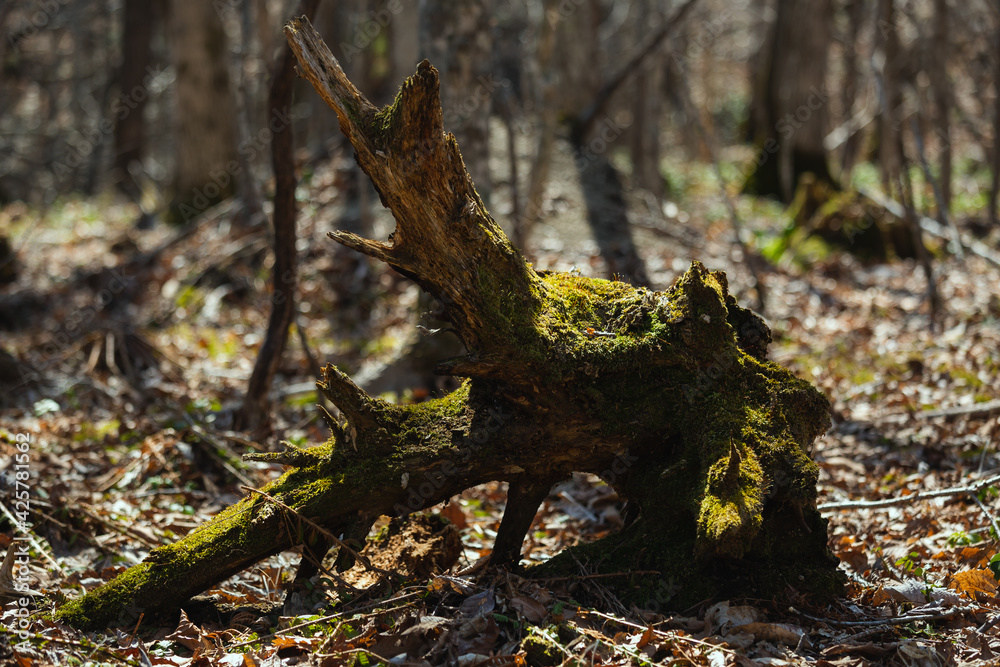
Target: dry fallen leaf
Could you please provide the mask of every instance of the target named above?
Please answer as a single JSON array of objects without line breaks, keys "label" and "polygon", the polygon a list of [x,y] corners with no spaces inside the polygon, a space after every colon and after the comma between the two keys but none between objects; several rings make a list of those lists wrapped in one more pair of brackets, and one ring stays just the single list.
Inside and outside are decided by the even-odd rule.
[{"label": "dry fallen leaf", "polygon": [[953,575],[949,584],[949,587],[959,592],[967,595],[971,599],[976,600],[976,592],[992,596],[996,593],[998,585],[990,570],[980,569],[959,572]]},{"label": "dry fallen leaf", "polygon": [[202,648],[210,647],[211,643],[206,639],[201,629],[196,625],[190,621],[185,611],[181,609],[181,613],[177,628],[175,631],[166,637],[167,640],[176,642],[193,651]]},{"label": "dry fallen leaf", "polygon": [[540,623],[548,614],[546,608],[536,600],[524,595],[518,595],[509,601],[510,606],[519,612],[524,618],[533,623]]}]

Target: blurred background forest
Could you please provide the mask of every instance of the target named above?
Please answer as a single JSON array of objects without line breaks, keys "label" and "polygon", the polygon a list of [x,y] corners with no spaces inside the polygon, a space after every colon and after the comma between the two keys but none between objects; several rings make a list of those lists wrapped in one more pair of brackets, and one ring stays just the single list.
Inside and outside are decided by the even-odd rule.
[{"label": "blurred background forest", "polygon": [[[1000,2],[942,0],[627,0],[211,0],[7,0],[0,9],[0,432],[28,431],[40,442],[36,475],[45,482],[36,528],[62,570],[38,576],[68,592],[106,576],[97,564],[132,562],[149,546],[191,528],[190,513],[212,513],[238,496],[237,486],[272,479],[278,466],[239,461],[245,451],[320,442],[330,434],[316,412],[318,367],[335,362],[369,392],[417,402],[449,386],[432,367],[463,349],[413,283],[326,239],[333,228],[384,241],[395,227],[325,104],[302,79],[285,98],[280,88],[286,19],[308,13],[353,82],[376,104],[387,105],[423,57],[439,69],[445,128],[455,134],[470,174],[493,216],[534,265],[664,289],[696,259],[727,272],[734,295],[766,318],[775,335],[769,356],[819,386],[831,398],[835,426],[813,453],[822,467],[821,496],[829,502],[947,487],[996,472],[1000,417],[1000,225]],[[922,575],[945,587],[959,567],[980,567],[992,556],[991,518],[965,498],[931,514],[833,514],[833,548],[855,574],[857,604],[894,605],[872,593],[879,577]],[[617,501],[595,478],[553,491],[525,557],[543,559],[566,544],[620,528]],[[504,493],[492,486],[463,497],[456,516],[472,558],[487,551]],[[146,521],[138,539],[106,525],[118,521]],[[971,545],[983,551],[952,558],[931,556]],[[93,504],[79,511],[64,501],[82,498]],[[282,186],[295,206],[281,207]]]}]

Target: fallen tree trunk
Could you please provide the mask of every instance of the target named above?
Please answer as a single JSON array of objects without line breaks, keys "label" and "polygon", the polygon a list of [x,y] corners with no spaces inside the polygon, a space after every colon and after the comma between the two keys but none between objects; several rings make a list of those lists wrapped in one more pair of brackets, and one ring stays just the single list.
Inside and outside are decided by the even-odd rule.
[{"label": "fallen tree trunk", "polygon": [[[787,586],[829,594],[841,585],[816,505],[817,468],[805,452],[829,424],[827,400],[810,385],[764,358],[771,335],[761,319],[736,304],[722,272],[710,272],[697,262],[668,291],[654,292],[622,283],[534,270],[509,242],[486,209],[467,174],[455,139],[443,129],[436,70],[424,61],[387,108],[376,110],[352,84],[308,22],[299,18],[284,29],[303,73],[338,115],[341,127],[398,225],[387,244],[340,231],[330,234],[336,241],[389,264],[440,300],[469,354],[441,363],[440,370],[467,380],[445,398],[399,407],[368,396],[336,368],[327,365],[320,389],[343,413],[329,442],[313,448],[261,455],[293,466],[282,478],[249,496],[177,542],[154,550],[145,560],[102,587],[60,608],[58,616],[77,627],[94,628],[125,622],[142,611],[169,609],[273,553],[317,539],[309,520],[338,535],[362,540],[380,514],[403,514],[434,505],[474,485],[493,480],[509,481],[508,502],[492,555],[496,563],[516,563],[530,521],[551,485],[578,470],[600,475],[636,508],[638,517],[620,533],[578,551],[607,570],[659,570],[662,578],[636,575],[620,592],[640,604],[682,606],[721,592],[775,592]],[[570,566],[568,558],[556,558],[545,569],[553,573]]]}]

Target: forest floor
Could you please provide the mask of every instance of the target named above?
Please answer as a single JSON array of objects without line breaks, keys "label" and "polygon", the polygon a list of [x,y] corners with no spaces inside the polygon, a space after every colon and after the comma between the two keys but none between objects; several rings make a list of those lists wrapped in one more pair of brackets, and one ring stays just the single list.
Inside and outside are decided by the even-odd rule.
[{"label": "forest floor", "polygon": [[[410,582],[391,591],[362,572],[317,576],[312,594],[285,597],[299,555],[282,553],[209,590],[217,610],[161,625],[148,621],[113,633],[82,634],[34,615],[24,624],[26,644],[16,634],[18,606],[5,605],[0,660],[23,665],[61,665],[97,661],[184,665],[368,664],[395,656],[393,664],[557,664],[569,658],[590,664],[944,665],[985,663],[1000,655],[1000,605],[996,579],[1000,406],[1000,268],[972,254],[959,261],[935,241],[935,270],[944,307],[934,323],[929,316],[923,272],[913,260],[864,266],[847,254],[814,244],[792,249],[764,275],[769,295],[766,316],[775,336],[769,356],[819,386],[831,399],[835,424],[811,452],[821,469],[820,499],[830,523],[830,545],[851,580],[843,598],[820,606],[789,590],[789,599],[712,601],[674,615],[624,608],[601,578],[583,576],[572,582],[535,582],[499,572],[489,577],[461,573],[489,553],[505,501],[504,485],[479,486],[436,510],[454,523],[463,538],[449,574],[426,575],[411,555],[436,537],[419,521],[376,549],[381,567],[409,567]],[[338,152],[331,163],[303,173],[299,230],[301,334],[294,331],[276,384],[274,434],[258,442],[230,428],[268,316],[268,228],[239,225],[227,204],[207,213],[186,238],[163,226],[136,231],[137,208],[105,199],[63,201],[43,211],[16,204],[0,210],[0,227],[11,231],[22,264],[19,282],[0,288],[1,345],[36,375],[0,377],[0,526],[11,533],[20,482],[30,490],[31,578],[41,611],[103,583],[162,543],[171,541],[282,471],[275,465],[242,462],[240,454],[273,448],[281,440],[305,446],[329,436],[317,410],[312,358],[356,374],[391,359],[413,334],[418,289],[400,276],[336,247],[324,234],[354,211],[343,196],[350,160]],[[629,195],[632,230],[654,286],[664,289],[695,259],[726,272],[740,303],[751,303],[752,292],[715,179],[707,166],[672,164],[678,195],[663,205],[646,196]],[[529,562],[540,562],[580,540],[594,540],[622,526],[616,495],[598,479],[582,476],[553,488],[524,545]],[[573,178],[555,178],[548,191],[544,217],[526,251],[536,267],[602,276],[603,264],[585,224],[579,188]],[[737,210],[759,246],[787,224],[776,206],[739,197]],[[392,224],[381,212],[371,220],[371,237],[386,238]],[[437,388],[415,386],[395,396],[402,401],[423,400]],[[884,506],[829,506],[859,499],[898,499]],[[510,210],[500,184],[493,205],[498,221]],[[552,171],[572,175],[571,157],[563,151]],[[30,439],[19,451],[18,433]]]}]

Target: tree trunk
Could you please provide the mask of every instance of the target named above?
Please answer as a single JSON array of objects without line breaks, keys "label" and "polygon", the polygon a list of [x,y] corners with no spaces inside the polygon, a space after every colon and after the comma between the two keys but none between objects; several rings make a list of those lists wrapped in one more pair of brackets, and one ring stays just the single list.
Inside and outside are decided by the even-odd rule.
[{"label": "tree trunk", "polygon": [[[660,119],[662,115],[662,93],[664,58],[655,56],[644,59],[640,66],[633,84],[634,92],[633,96],[634,122],[629,129],[630,149],[633,165],[632,183],[648,191],[660,202],[664,194],[664,180],[660,170]],[[650,0],[639,0],[636,27],[636,43],[643,43],[651,32],[651,24],[660,24],[665,18]]]},{"label": "tree trunk", "polygon": [[902,171],[901,110],[902,101],[900,44],[898,32],[895,24],[896,14],[893,0],[879,0],[878,17],[876,28],[876,47],[881,53],[882,66],[880,71],[878,66],[873,67],[880,87],[879,146],[879,159],[884,191],[890,195],[896,191],[902,201],[904,193],[894,185],[898,174]]},{"label": "tree trunk", "polygon": [[[271,312],[266,335],[257,356],[237,422],[237,428],[255,431],[266,430],[270,422],[270,401],[269,394],[273,378],[281,361],[296,308],[297,286],[296,215],[295,191],[297,183],[295,171],[293,129],[290,120],[275,130],[272,142],[272,163],[275,176],[275,189],[273,217],[275,262],[272,271]],[[271,118],[291,108],[293,87],[295,82],[295,60],[291,49],[287,49],[273,75],[268,98]],[[319,0],[302,0],[299,4],[298,13],[313,17]]]},{"label": "tree trunk", "polygon": [[[470,354],[441,363],[440,371],[466,379],[460,388],[443,398],[414,405],[393,405],[367,395],[334,366],[326,366],[320,389],[343,413],[331,439],[319,447],[254,456],[294,466],[282,478],[244,499],[173,545],[161,547],[110,583],[59,609],[58,617],[79,627],[96,628],[119,623],[145,610],[174,608],[195,594],[267,556],[310,539],[312,531],[300,516],[337,534],[364,535],[379,515],[404,514],[434,505],[471,486],[492,480],[509,481],[508,505],[496,539],[495,561],[513,562],[545,488],[579,470],[599,474],[638,509],[638,518],[619,534],[579,549],[606,571],[659,570],[663,577],[634,575],[620,593],[640,605],[682,608],[716,594],[776,594],[793,585],[806,592],[833,593],[842,581],[826,545],[826,525],[816,508],[818,467],[806,455],[813,439],[829,426],[828,402],[816,389],[765,358],[770,333],[761,319],[736,304],[722,272],[710,272],[697,262],[668,291],[654,292],[622,283],[534,270],[509,242],[486,209],[462,163],[457,143],[444,130],[437,71],[424,60],[390,107],[378,110],[352,85],[308,22],[301,18],[285,28],[301,70],[337,114],[341,128],[398,224],[388,243],[343,232],[330,233],[336,241],[384,262],[439,299]],[[576,570],[568,554],[543,567],[546,573]]]},{"label": "tree trunk", "polygon": [[131,104],[118,112],[114,138],[115,152],[113,164],[118,187],[131,195],[138,201],[139,193],[130,174],[130,166],[134,163],[141,163],[145,147],[145,131],[144,112],[149,91],[138,94],[131,92],[143,89],[151,59],[151,46],[158,3],[147,0],[126,0],[124,4],[122,59],[118,80],[120,96],[128,98]]},{"label": "tree trunk", "polygon": [[916,255],[925,275],[931,328],[933,327],[941,307],[931,256],[923,241],[923,235],[917,219],[913,189],[906,163],[902,130],[903,96],[902,87],[904,63],[896,18],[894,0],[880,0],[876,45],[883,50],[883,64],[881,71],[875,66],[876,80],[880,81],[882,90],[880,120],[880,157],[883,185],[887,193],[897,192],[905,211],[904,220],[909,229]]},{"label": "tree trunk", "polygon": [[[855,112],[854,107],[857,99],[859,79],[862,68],[862,44],[859,40],[866,16],[867,0],[847,0],[845,11],[848,16],[848,23],[842,51],[842,64],[844,71],[843,87],[841,93],[842,116],[846,119],[852,119]],[[845,181],[849,181],[849,175],[857,161],[865,133],[859,128],[849,130],[849,135],[844,139],[841,163],[841,176]]]},{"label": "tree trunk", "polygon": [[930,59],[930,76],[933,100],[933,120],[940,151],[940,186],[942,199],[941,206],[946,210],[940,211],[939,216],[948,217],[950,208],[952,185],[952,155],[950,119],[952,89],[947,74],[947,61],[949,29],[949,18],[947,0],[934,0],[934,22],[931,51],[937,55]]},{"label": "tree trunk", "polygon": [[755,142],[761,150],[757,166],[744,187],[747,193],[777,198],[786,203],[792,202],[799,178],[803,173],[812,172],[818,180],[833,183],[823,142],[827,128],[829,94],[826,90],[827,60],[832,37],[832,0],[778,0],[775,20],[761,50],[752,106],[754,118]]},{"label": "tree trunk", "polygon": [[174,137],[176,153],[173,217],[186,222],[210,206],[231,196],[235,190],[234,175],[238,164],[235,110],[230,84],[226,36],[221,20],[212,3],[192,0],[172,0],[169,10],[168,34],[176,78],[176,125]]},{"label": "tree trunk", "polygon": [[688,0],[676,10],[659,29],[648,37],[635,53],[619,66],[618,71],[608,78],[584,107],[572,114],[570,139],[574,152],[574,163],[578,172],[587,210],[588,219],[601,255],[607,266],[607,274],[613,279],[624,279],[638,286],[650,286],[644,263],[636,248],[627,216],[627,208],[620,178],[610,159],[609,150],[624,130],[605,111],[611,98],[626,80],[649,58],[696,4],[697,0]]},{"label": "tree trunk", "polygon": [[991,185],[988,200],[988,216],[993,228],[1000,226],[1000,214],[998,214],[998,199],[1000,199],[1000,0],[994,2],[996,6],[995,16],[996,20],[994,37],[995,41],[995,48],[993,54],[994,76],[994,108],[993,147],[991,159]]},{"label": "tree trunk", "polygon": [[543,0],[541,25],[537,29],[539,33],[536,55],[536,69],[537,73],[535,107],[539,116],[537,146],[529,174],[525,201],[522,216],[514,220],[512,237],[515,245],[522,250],[526,248],[532,228],[541,220],[558,124],[558,110],[556,106],[557,86],[556,78],[550,67],[555,49],[557,38],[556,23],[558,0]]}]

